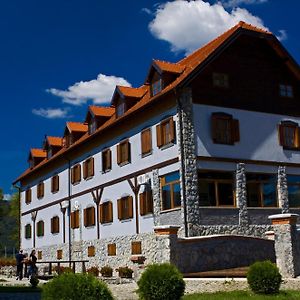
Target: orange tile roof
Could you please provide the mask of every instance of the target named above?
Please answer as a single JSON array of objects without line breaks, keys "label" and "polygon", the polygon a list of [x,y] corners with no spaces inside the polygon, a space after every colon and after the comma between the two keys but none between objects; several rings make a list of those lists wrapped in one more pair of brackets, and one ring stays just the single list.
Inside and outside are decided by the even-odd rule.
[{"label": "orange tile roof", "polygon": [[63,138],[61,137],[46,136],[48,137],[46,139],[48,144],[52,146],[62,147]]},{"label": "orange tile roof", "polygon": [[157,60],[153,60],[153,63],[162,71],[174,73],[179,74],[183,72],[184,68],[184,66],[176,63],[172,63],[164,61]]},{"label": "orange tile roof", "polygon": [[114,113],[115,112],[115,108],[111,107],[94,106],[92,104],[90,107],[89,105],[89,110],[96,116],[111,117]]},{"label": "orange tile roof", "polygon": [[[169,65],[180,65],[184,71],[170,84],[164,88],[161,92],[152,97],[150,95],[150,90],[149,85],[144,85],[140,88],[122,87],[116,87],[124,94],[129,95],[140,96],[142,93],[141,88],[145,90],[142,98],[121,117],[116,118],[115,112],[102,126],[100,126],[93,135],[86,133],[71,146],[68,148],[63,148],[48,160],[43,160],[39,165],[32,169],[28,169],[16,179],[14,183],[25,177],[34,171],[40,168],[44,165],[55,159],[65,152],[70,151],[82,143],[92,139],[95,135],[99,134],[122,121],[143,108],[154,103],[164,95],[165,95],[174,89],[183,85],[185,80],[203,63],[210,57],[223,45],[231,38],[233,38],[240,32],[247,30],[271,36],[275,41],[276,39],[272,34],[272,33],[243,22],[239,22],[239,23],[212,41],[175,64],[164,62],[159,65],[166,68],[174,68]],[[82,123],[68,122],[72,128],[81,128],[85,133],[87,130],[87,125]]]},{"label": "orange tile roof", "polygon": [[123,86],[117,86],[117,88],[120,92],[120,93],[126,97],[129,97],[140,98],[144,96],[147,90],[146,86],[142,86],[138,88],[135,88]]},{"label": "orange tile roof", "polygon": [[83,123],[77,122],[68,122],[67,121],[66,126],[71,132],[75,131],[76,132],[87,132],[88,128],[88,125]]},{"label": "orange tile roof", "polygon": [[37,148],[33,148],[30,150],[30,154],[32,157],[41,158],[46,158],[47,154],[45,153],[47,152],[42,149]]}]

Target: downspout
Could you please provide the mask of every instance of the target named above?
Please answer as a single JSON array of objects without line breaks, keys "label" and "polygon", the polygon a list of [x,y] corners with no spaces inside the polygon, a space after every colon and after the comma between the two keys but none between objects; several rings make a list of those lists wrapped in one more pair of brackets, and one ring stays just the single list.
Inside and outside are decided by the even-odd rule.
[{"label": "downspout", "polygon": [[181,181],[182,187],[183,204],[184,220],[184,231],[185,237],[189,236],[187,220],[187,215],[186,198],[186,194],[185,175],[185,162],[184,164],[185,159],[185,155],[183,143],[183,135],[182,128],[183,130],[182,112],[181,114],[182,106],[176,89],[174,89],[174,92],[178,109],[178,116],[180,128],[179,134],[180,136],[180,152],[181,158],[180,160],[182,173],[181,171],[182,183]]},{"label": "downspout", "polygon": [[15,184],[13,184],[13,187],[18,190],[19,207],[18,216],[19,223],[18,232],[19,247],[21,250],[21,188]]}]

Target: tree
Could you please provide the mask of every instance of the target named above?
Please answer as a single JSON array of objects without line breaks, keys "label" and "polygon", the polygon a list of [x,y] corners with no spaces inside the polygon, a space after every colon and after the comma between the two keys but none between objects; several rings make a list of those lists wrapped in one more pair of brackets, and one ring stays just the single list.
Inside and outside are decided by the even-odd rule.
[{"label": "tree", "polygon": [[20,201],[19,192],[15,192],[12,196],[10,202],[10,207],[9,216],[13,218],[15,226],[12,228],[10,237],[14,242],[16,247],[18,248],[19,246],[19,232],[20,220],[19,215],[20,205]]}]

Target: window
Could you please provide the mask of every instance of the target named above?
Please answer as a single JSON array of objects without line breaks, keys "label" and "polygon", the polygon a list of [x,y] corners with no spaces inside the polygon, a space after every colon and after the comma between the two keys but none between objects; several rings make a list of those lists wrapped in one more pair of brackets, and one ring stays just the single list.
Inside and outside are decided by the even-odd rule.
[{"label": "window", "polygon": [[289,175],[287,176],[288,186],[288,190],[289,206],[292,208],[296,207],[300,207],[300,176],[294,175]]},{"label": "window", "polygon": [[115,256],[116,254],[116,244],[114,243],[112,244],[108,244],[107,248],[108,256]]},{"label": "window", "polygon": [[57,250],[57,259],[61,260],[63,256],[63,250]]},{"label": "window", "polygon": [[103,172],[107,172],[107,171],[111,170],[111,150],[109,149],[107,149],[102,152],[102,170]]},{"label": "window", "polygon": [[95,255],[95,247],[93,246],[88,246],[88,257],[94,257]]},{"label": "window", "polygon": [[129,140],[126,140],[117,145],[117,162],[119,165],[127,163],[129,163],[131,159],[130,150],[130,145]]},{"label": "window", "polygon": [[133,218],[133,200],[132,196],[125,196],[127,197],[122,197],[122,198],[117,200],[118,210],[118,218],[119,220],[123,220]]},{"label": "window", "polygon": [[37,251],[37,259],[40,260],[42,259],[42,251]]},{"label": "window", "polygon": [[47,159],[50,159],[52,156],[52,150],[50,146],[49,149],[47,151]]},{"label": "window", "polygon": [[84,225],[85,227],[94,226],[95,224],[95,208],[93,207],[89,207],[85,209],[84,210]]},{"label": "window", "polygon": [[89,134],[92,134],[96,131],[97,127],[97,122],[95,118],[92,118],[88,124],[88,130]]},{"label": "window", "polygon": [[162,206],[162,210],[172,209],[181,206],[180,184],[179,177],[179,173],[178,171],[166,175],[162,177],[161,176]]},{"label": "window", "polygon": [[59,217],[57,216],[53,216],[55,217],[51,218],[51,232],[52,234],[57,233],[59,233]]},{"label": "window", "polygon": [[44,184],[45,183],[41,182],[37,185],[37,198],[40,199],[44,197]]},{"label": "window", "polygon": [[235,119],[233,119],[231,115],[224,113],[213,113],[211,117],[212,135],[213,142],[219,144],[223,144],[232,145],[240,140],[239,127],[239,121]]},{"label": "window", "polygon": [[30,239],[31,237],[31,225],[29,224],[28,223],[25,227],[25,239]]},{"label": "window", "polygon": [[32,196],[31,191],[31,189],[27,189],[25,193],[25,203],[27,204],[31,203],[32,198],[31,194]]},{"label": "window", "polygon": [[102,203],[100,206],[100,223],[109,223],[113,222],[113,206],[111,201],[109,201]]},{"label": "window", "polygon": [[153,202],[152,193],[151,189],[147,190],[146,190],[138,196],[140,196],[140,213],[142,216],[145,215],[153,213]]},{"label": "window", "polygon": [[229,86],[229,78],[228,74],[220,73],[213,73],[213,84],[215,87],[228,88]]},{"label": "window", "polygon": [[142,254],[141,242],[139,241],[133,241],[131,244],[131,249],[132,255],[137,255]]},{"label": "window", "polygon": [[116,107],[116,115],[117,117],[121,117],[123,114],[124,116],[124,114],[126,110],[126,105],[124,101],[123,101],[119,103],[118,103]]},{"label": "window", "polygon": [[44,236],[44,221],[40,220],[42,221],[37,222],[37,236],[40,237]]},{"label": "window", "polygon": [[248,207],[277,207],[277,203],[276,186],[277,179],[276,175],[270,174],[261,174],[247,173],[246,177],[247,181],[247,203]]},{"label": "window", "polygon": [[152,92],[152,96],[154,96],[159,93],[162,89],[162,80],[160,79],[156,80],[158,81],[153,82],[151,88]]},{"label": "window", "polygon": [[235,206],[234,193],[233,182],[234,174],[230,172],[199,172],[198,177],[199,201],[200,206]]},{"label": "window", "polygon": [[72,212],[71,215],[71,228],[74,229],[79,228],[79,210],[76,210]]},{"label": "window", "polygon": [[148,154],[152,152],[152,139],[151,128],[150,128],[143,130],[141,133],[141,149],[142,155],[144,155]]},{"label": "window", "polygon": [[94,176],[94,158],[92,157],[90,158],[89,158],[85,161],[83,163],[83,178],[85,179],[92,178],[90,177]]},{"label": "window", "polygon": [[52,177],[51,180],[51,192],[54,193],[58,192],[59,190],[59,177],[60,176],[56,175]]},{"label": "window", "polygon": [[160,124],[156,126],[157,141],[157,145],[159,148],[169,144],[175,142],[175,123],[173,119],[174,118],[168,118],[160,123]]},{"label": "window", "polygon": [[81,168],[80,164],[78,164],[74,166],[71,170],[71,183],[74,184],[79,183],[81,180]]},{"label": "window", "polygon": [[279,135],[279,144],[284,147],[282,148],[284,149],[288,149],[292,150],[299,149],[300,151],[300,130],[297,123],[296,123],[292,121],[282,121],[279,125],[278,129]]},{"label": "window", "polygon": [[289,98],[293,98],[293,87],[290,85],[280,84],[279,86],[279,90],[280,96]]},{"label": "window", "polygon": [[72,145],[73,141],[72,135],[71,133],[67,133],[63,138],[63,145],[64,147],[68,147]]}]

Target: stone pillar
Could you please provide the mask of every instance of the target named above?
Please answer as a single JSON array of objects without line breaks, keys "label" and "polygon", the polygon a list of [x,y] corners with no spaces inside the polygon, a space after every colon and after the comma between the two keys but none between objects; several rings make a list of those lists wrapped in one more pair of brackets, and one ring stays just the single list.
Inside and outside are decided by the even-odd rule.
[{"label": "stone pillar", "polygon": [[247,207],[247,194],[246,181],[245,168],[245,164],[243,163],[239,163],[238,165],[237,163],[236,176],[236,202],[237,206],[239,209],[239,225],[242,227],[247,227],[249,224],[248,214]]},{"label": "stone pillar", "polygon": [[276,263],[279,269],[282,276],[286,278],[293,278],[300,275],[300,235],[297,230],[296,223],[299,215],[295,214],[279,214],[270,216],[269,215],[269,219],[271,219],[274,230],[275,239],[275,243]]},{"label": "stone pillar", "polygon": [[196,230],[193,229],[199,224],[200,215],[199,206],[198,181],[196,146],[195,138],[193,114],[192,93],[190,88],[187,88],[181,93],[178,104],[179,127],[177,131],[178,137],[180,167],[182,200],[186,203],[182,203],[182,215],[183,225],[186,221],[186,236],[192,236],[196,235]]},{"label": "stone pillar", "polygon": [[152,187],[153,203],[154,226],[160,225],[159,215],[161,208],[160,189],[159,173],[158,169],[156,169],[152,171]]},{"label": "stone pillar", "polygon": [[158,226],[154,227],[154,231],[156,235],[157,249],[155,262],[158,263],[162,263],[166,262],[171,263],[177,265],[176,260],[176,251],[178,235],[178,231],[180,227],[181,226],[171,225],[165,225],[163,226]]},{"label": "stone pillar", "polygon": [[288,191],[287,181],[286,170],[284,166],[279,166],[278,169],[277,189],[278,199],[278,203],[282,210],[282,213],[288,213],[289,211]]}]

